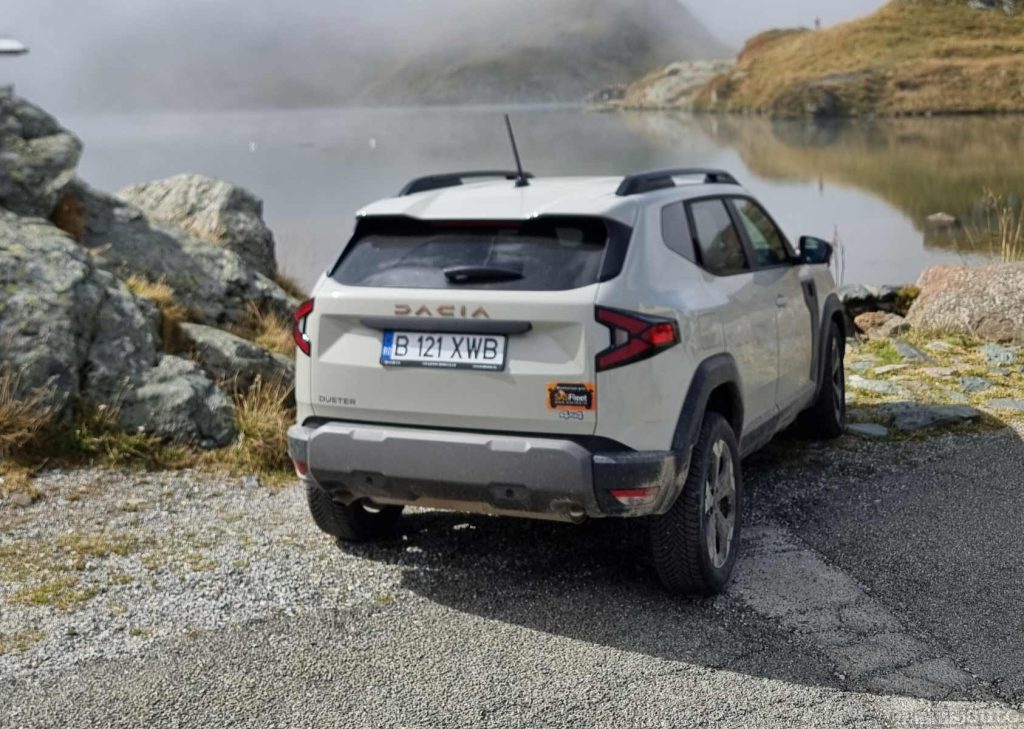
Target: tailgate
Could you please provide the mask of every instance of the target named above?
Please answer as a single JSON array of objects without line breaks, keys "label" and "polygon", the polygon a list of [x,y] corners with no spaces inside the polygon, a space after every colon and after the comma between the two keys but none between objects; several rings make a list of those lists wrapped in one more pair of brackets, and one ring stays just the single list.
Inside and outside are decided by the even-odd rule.
[{"label": "tailgate", "polygon": [[314,414],[324,418],[457,429],[590,435],[595,431],[597,414],[594,353],[608,345],[608,331],[593,319],[597,285],[562,291],[440,290],[355,287],[328,281],[328,289],[317,297],[315,312],[309,323],[313,341],[312,404]]}]

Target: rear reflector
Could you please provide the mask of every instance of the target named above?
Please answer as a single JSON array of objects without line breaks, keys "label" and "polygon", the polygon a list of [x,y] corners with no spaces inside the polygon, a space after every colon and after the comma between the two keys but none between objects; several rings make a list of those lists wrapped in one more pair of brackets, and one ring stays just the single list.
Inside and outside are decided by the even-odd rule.
[{"label": "rear reflector", "polygon": [[300,477],[306,477],[309,471],[307,463],[302,461],[296,460],[293,459],[293,462],[296,474]]},{"label": "rear reflector", "polygon": [[598,371],[605,371],[647,359],[680,343],[680,336],[677,322],[671,319],[650,316],[604,307],[597,307],[595,311],[596,320],[611,330],[611,346],[597,355],[596,366]]},{"label": "rear reflector", "polygon": [[311,340],[307,328],[307,320],[314,308],[314,299],[309,299],[301,304],[296,310],[293,315],[293,337],[297,347],[308,357],[311,353]]},{"label": "rear reflector", "polygon": [[635,506],[650,503],[657,495],[658,489],[651,487],[649,488],[614,489],[609,492],[611,496],[621,503],[627,506]]}]

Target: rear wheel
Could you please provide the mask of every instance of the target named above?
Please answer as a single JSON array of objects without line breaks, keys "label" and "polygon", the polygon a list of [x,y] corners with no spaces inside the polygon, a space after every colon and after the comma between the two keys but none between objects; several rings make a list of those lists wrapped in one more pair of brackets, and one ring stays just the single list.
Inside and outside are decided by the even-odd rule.
[{"label": "rear wheel", "polygon": [[713,411],[705,415],[699,439],[692,456],[690,470],[681,493],[668,513],[654,518],[651,524],[651,551],[655,569],[666,588],[675,593],[694,595],[712,595],[721,592],[728,583],[737,558],[741,524],[742,482],[738,443],[734,431],[725,418]]},{"label": "rear wheel", "polygon": [[845,351],[845,342],[838,324],[833,321],[828,328],[828,339],[825,344],[826,360],[824,364],[824,378],[817,398],[812,406],[800,416],[800,430],[808,437],[823,440],[837,439],[844,433],[846,424],[845,377],[844,355]]},{"label": "rear wheel", "polygon": [[403,506],[374,507],[361,501],[348,505],[335,502],[323,488],[314,483],[306,483],[307,499],[311,514],[317,526],[325,533],[345,541],[361,542],[393,537],[398,535]]}]

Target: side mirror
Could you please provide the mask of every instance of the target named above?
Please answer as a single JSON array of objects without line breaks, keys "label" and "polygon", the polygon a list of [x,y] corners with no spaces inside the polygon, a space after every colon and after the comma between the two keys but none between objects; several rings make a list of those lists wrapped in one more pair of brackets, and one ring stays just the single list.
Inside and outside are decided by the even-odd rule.
[{"label": "side mirror", "polygon": [[805,236],[800,239],[799,244],[801,262],[808,264],[821,264],[828,265],[831,261],[833,254],[833,246],[829,242],[815,237]]}]

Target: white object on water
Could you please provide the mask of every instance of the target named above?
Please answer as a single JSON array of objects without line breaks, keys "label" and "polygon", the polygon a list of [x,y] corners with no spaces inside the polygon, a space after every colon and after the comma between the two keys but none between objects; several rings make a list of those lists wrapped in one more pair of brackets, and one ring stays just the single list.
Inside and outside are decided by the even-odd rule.
[{"label": "white object on water", "polygon": [[256,142],[254,141],[250,141],[249,144],[249,151],[252,153],[256,152],[258,146]]},{"label": "white object on water", "polygon": [[372,150],[376,150],[377,146],[377,142],[376,138],[370,138],[369,143],[370,149]]},{"label": "white object on water", "polygon": [[0,54],[17,55],[28,53],[29,48],[19,41],[12,38],[0,38]]}]

